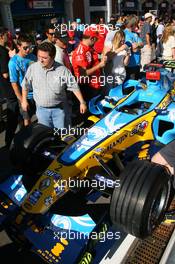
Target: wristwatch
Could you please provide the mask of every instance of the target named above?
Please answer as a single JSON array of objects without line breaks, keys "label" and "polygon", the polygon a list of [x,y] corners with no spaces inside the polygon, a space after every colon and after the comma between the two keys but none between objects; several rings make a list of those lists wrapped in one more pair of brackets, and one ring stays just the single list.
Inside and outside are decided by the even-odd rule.
[{"label": "wristwatch", "polygon": [[86,105],[86,102],[85,101],[81,101],[80,104],[82,104]]}]

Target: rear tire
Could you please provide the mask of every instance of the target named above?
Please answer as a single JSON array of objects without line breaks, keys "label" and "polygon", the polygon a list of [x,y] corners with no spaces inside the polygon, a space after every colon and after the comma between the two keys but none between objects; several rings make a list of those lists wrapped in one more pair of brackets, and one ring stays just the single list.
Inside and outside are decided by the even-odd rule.
[{"label": "rear tire", "polygon": [[126,166],[124,170],[121,174],[120,181],[120,188],[115,188],[111,199],[110,210],[110,216],[113,223],[119,225],[124,231],[142,239],[150,235],[153,231],[156,226],[160,224],[164,216],[170,196],[171,185],[171,181],[170,176],[167,171],[163,166],[153,163],[146,161],[137,160],[130,163]]}]

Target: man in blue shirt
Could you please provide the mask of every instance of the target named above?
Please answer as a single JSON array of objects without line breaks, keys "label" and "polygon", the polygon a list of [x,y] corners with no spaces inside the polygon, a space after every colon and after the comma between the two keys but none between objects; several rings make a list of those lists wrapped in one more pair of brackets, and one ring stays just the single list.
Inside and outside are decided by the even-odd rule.
[{"label": "man in blue shirt", "polygon": [[[128,16],[127,20],[126,21],[126,29],[124,30],[125,34],[125,43],[128,45],[126,46],[131,46],[131,54],[129,63],[126,68],[126,79],[133,79],[138,80],[140,76],[140,68],[141,54],[140,50],[143,46],[142,40],[139,37],[134,31],[135,28],[137,24],[137,20],[135,16]],[[130,45],[129,44],[130,42]]]},{"label": "man in blue shirt", "polygon": [[[22,87],[21,85],[24,78],[26,72],[30,64],[37,60],[36,56],[31,53],[32,49],[31,40],[29,36],[25,35],[20,35],[17,41],[18,53],[11,58],[8,65],[9,67],[9,71],[10,81],[13,89],[19,102],[19,105],[21,105],[22,95]],[[33,98],[33,93],[32,89],[31,89],[28,94],[28,98],[29,107],[28,111],[22,111],[22,113],[24,121],[24,125],[26,126],[30,124],[30,119],[35,112],[35,104]]]}]

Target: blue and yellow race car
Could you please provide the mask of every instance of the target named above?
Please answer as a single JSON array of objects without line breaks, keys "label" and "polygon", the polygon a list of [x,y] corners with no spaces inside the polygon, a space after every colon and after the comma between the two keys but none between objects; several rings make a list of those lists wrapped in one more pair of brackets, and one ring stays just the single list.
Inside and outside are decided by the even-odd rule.
[{"label": "blue and yellow race car", "polygon": [[[165,167],[151,163],[150,159],[161,147],[175,139],[175,76],[163,67],[151,64],[146,72],[146,78],[140,81],[129,81],[124,84],[113,89],[108,96],[101,100],[94,98],[90,103],[90,111],[95,115],[88,118],[92,126],[72,130],[75,135],[63,135],[63,131],[51,129],[40,124],[35,124],[19,132],[15,138],[11,150],[11,155],[13,162],[21,171],[22,175],[12,175],[7,180],[0,184],[0,223],[12,239],[20,245],[26,245],[48,263],[92,263],[101,232],[105,235],[114,223],[126,232],[143,239],[152,233],[154,229],[162,220],[172,197],[172,177]],[[73,215],[67,215],[58,211],[62,200],[69,192],[78,193],[88,185],[87,197],[95,189],[95,195],[100,194],[110,197],[110,205],[99,221],[95,222],[89,214]],[[83,234],[84,238],[71,239],[68,235],[71,231],[75,234]],[[91,235],[94,231],[97,235],[95,242]]]}]

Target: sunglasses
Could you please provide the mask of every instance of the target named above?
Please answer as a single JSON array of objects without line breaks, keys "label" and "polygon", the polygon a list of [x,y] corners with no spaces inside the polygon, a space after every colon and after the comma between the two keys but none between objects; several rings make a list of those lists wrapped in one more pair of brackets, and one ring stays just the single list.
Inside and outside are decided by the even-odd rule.
[{"label": "sunglasses", "polygon": [[30,49],[32,48],[31,44],[30,46],[25,46],[24,45],[23,50],[27,51],[25,50]]},{"label": "sunglasses", "polygon": [[92,41],[96,41],[98,39],[96,37],[92,37],[90,38]]},{"label": "sunglasses", "polygon": [[53,32],[54,33],[49,33],[48,31],[48,34],[52,36],[56,34]]}]

